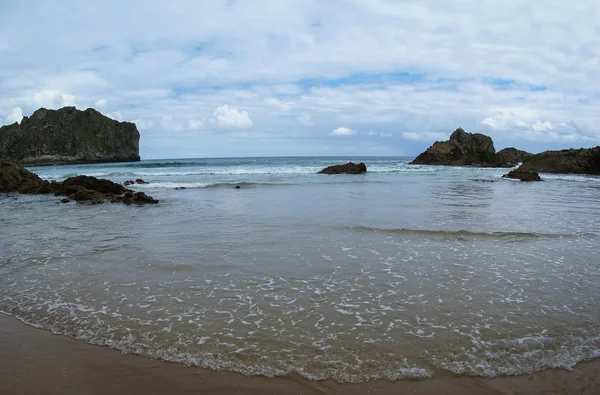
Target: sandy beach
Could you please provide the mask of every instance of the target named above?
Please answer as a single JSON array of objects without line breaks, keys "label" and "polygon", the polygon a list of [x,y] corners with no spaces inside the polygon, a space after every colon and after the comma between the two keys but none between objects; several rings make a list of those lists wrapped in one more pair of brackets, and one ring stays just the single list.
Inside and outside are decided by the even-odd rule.
[{"label": "sandy beach", "polygon": [[313,382],[296,376],[271,378],[261,377],[249,377],[227,372],[216,372],[148,359],[143,357],[128,355],[103,347],[90,345],[26,325],[12,317],[0,314],[0,393],[5,394],[179,394],[350,394],[576,394],[600,394],[600,360],[581,364],[572,372],[561,370],[550,370],[526,376],[485,379],[466,377],[459,377],[438,373],[434,379],[421,381],[376,382],[361,384],[340,384],[333,381]]}]

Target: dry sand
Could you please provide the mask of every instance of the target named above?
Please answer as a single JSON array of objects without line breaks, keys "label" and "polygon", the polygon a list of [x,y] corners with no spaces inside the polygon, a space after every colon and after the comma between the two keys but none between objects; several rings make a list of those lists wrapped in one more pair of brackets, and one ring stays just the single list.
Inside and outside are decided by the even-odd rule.
[{"label": "dry sand", "polygon": [[331,381],[314,382],[295,376],[273,378],[259,377],[249,377],[227,372],[216,372],[148,359],[143,357],[122,354],[118,351],[83,343],[28,326],[11,317],[0,314],[0,394],[75,394],[79,395],[96,394],[280,394],[288,395],[337,394],[504,394],[600,394],[600,360],[581,364],[572,372],[561,370],[550,370],[526,376],[485,379],[438,374],[435,379],[420,381],[377,382],[361,384],[341,384]]}]

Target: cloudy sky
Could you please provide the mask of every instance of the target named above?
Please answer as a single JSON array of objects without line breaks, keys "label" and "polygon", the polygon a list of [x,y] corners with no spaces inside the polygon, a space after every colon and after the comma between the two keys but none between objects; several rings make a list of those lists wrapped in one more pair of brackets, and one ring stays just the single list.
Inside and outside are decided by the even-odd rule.
[{"label": "cloudy sky", "polygon": [[600,8],[596,0],[454,0],[391,1],[383,0],[238,0],[182,1],[123,0],[115,1],[0,1],[0,125],[15,122],[40,107],[57,108],[70,104],[82,109],[93,107],[116,119],[136,122],[141,134],[142,158],[303,155],[415,155],[438,139],[446,139],[456,127],[493,136],[497,149],[512,145],[535,152],[551,148],[586,147],[600,144]]}]

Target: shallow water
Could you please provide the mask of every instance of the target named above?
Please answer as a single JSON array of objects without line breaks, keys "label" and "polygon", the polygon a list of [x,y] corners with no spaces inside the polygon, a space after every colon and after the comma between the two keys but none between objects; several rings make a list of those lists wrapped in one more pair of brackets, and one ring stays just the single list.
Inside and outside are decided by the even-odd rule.
[{"label": "shallow water", "polygon": [[544,183],[522,183],[500,178],[506,169],[407,166],[407,158],[363,158],[370,170],[366,175],[315,175],[322,167],[356,158],[236,158],[31,168],[45,179],[60,179],[80,173],[121,181],[141,177],[151,184],[134,186],[162,201],[156,206],[58,204],[55,196],[0,195],[0,310],[37,326],[93,343],[107,345],[129,352],[206,367],[255,374],[277,375],[295,372],[312,379],[331,378],[349,383],[379,378],[394,379],[429,377],[440,371],[487,376],[526,373],[551,367],[571,368],[578,362],[600,356],[600,260],[596,255],[600,217],[600,179],[595,177],[543,175]]}]

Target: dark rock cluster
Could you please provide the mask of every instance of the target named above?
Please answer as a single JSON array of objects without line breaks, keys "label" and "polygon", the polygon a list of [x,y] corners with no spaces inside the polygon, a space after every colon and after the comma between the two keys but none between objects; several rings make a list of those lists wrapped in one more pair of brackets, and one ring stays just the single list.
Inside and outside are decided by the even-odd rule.
[{"label": "dark rock cluster", "polygon": [[149,182],[147,182],[142,179],[136,179],[135,181],[133,180],[128,180],[123,183],[124,186],[127,186],[137,184],[149,184]]},{"label": "dark rock cluster", "polygon": [[519,179],[521,181],[527,181],[525,182],[534,181],[542,181],[542,180],[537,172],[527,171],[528,170],[523,170],[520,168],[513,170],[503,176],[503,178]]},{"label": "dark rock cluster", "polygon": [[521,166],[502,177],[519,179],[522,181],[542,181],[538,173],[580,174],[600,175],[600,146],[592,148],[570,149],[555,151],[546,151],[538,154],[532,155],[525,160]]},{"label": "dark rock cluster", "polygon": [[462,128],[458,128],[451,135],[448,141],[437,141],[409,164],[434,165],[467,166],[496,167],[513,167],[522,162],[532,154],[518,150],[514,148],[507,148],[497,152],[496,151],[491,137],[477,133],[467,133]]},{"label": "dark rock cluster", "polygon": [[520,168],[523,170],[544,173],[581,174],[600,175],[600,145],[593,148],[570,149],[554,151],[547,151],[537,154],[526,160]]},{"label": "dark rock cluster", "polygon": [[496,153],[492,139],[488,136],[482,134],[465,132],[462,128],[457,128],[451,135],[449,141],[437,141],[409,164],[442,165],[464,166],[468,165],[493,166],[496,162]]},{"label": "dark rock cluster", "polygon": [[0,160],[0,192],[16,192],[24,194],[53,194],[57,196],[68,196],[60,201],[65,203],[71,200],[96,204],[105,202],[140,203],[158,203],[158,201],[142,192],[136,192],[128,189],[121,185],[108,180],[82,175],[68,178],[61,182],[43,180],[38,176],[14,161]]},{"label": "dark rock cluster", "polygon": [[361,174],[367,172],[366,164],[362,162],[357,164],[352,162],[348,162],[348,163],[340,165],[336,165],[330,166],[318,172],[318,174]]},{"label": "dark rock cluster", "polygon": [[514,167],[520,164],[518,171],[512,171],[503,177],[508,178],[516,178],[525,181],[535,181],[540,180],[538,173],[589,174],[596,175],[600,174],[600,146],[586,149],[571,149],[555,151],[547,151],[537,154],[533,154],[514,148],[507,148],[496,152],[491,138],[482,134],[465,132],[463,129],[459,128],[453,132],[448,141],[436,142],[409,164],[468,166],[497,167]]}]

